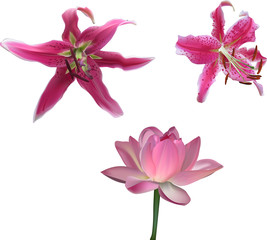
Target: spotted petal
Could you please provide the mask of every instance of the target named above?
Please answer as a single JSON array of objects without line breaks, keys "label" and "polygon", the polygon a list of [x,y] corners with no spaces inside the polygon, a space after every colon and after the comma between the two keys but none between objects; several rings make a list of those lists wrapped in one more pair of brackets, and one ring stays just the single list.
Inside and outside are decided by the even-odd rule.
[{"label": "spotted petal", "polygon": [[217,75],[221,69],[220,64],[219,66],[218,62],[213,62],[205,65],[202,73],[199,78],[198,83],[199,89],[198,96],[197,98],[198,102],[204,102],[206,98],[208,91],[210,87],[215,81],[215,79]]},{"label": "spotted petal", "polygon": [[82,71],[78,74],[83,78],[88,79],[88,82],[82,80],[78,78],[77,79],[78,82],[81,86],[83,88],[93,97],[95,101],[100,107],[108,112],[115,117],[121,116],[123,113],[120,107],[117,102],[113,99],[111,97],[105,85],[103,84],[102,79],[102,74],[100,69],[93,59],[92,60],[89,56],[87,59],[87,63],[90,67],[91,69],[89,74],[92,76],[92,79],[90,78]]},{"label": "spotted petal", "polygon": [[154,59],[152,58],[124,58],[120,53],[112,52],[100,51],[94,54],[100,58],[95,59],[95,62],[101,67],[120,68],[124,70],[130,70],[134,69],[139,68],[147,64]]},{"label": "spotted petal", "polygon": [[230,2],[226,1],[224,1],[211,13],[211,17],[213,21],[213,28],[212,33],[211,33],[213,37],[217,38],[221,43],[224,37],[224,30],[225,22],[224,15],[222,9],[223,6],[233,6]]},{"label": "spotted petal", "polygon": [[245,16],[237,22],[231,27],[229,29],[225,35],[224,39],[223,40],[224,46],[230,46],[236,48],[247,42],[254,42],[256,38],[255,36],[255,32],[258,28],[259,26],[255,23],[253,19],[248,16]]},{"label": "spotted petal", "polygon": [[218,50],[221,46],[221,43],[215,38],[211,36],[204,35],[200,36],[194,36],[190,35],[186,37],[178,36],[178,40],[176,44],[176,53],[179,55],[184,55],[188,57],[191,62],[198,64],[205,64],[210,63],[214,61],[218,58],[219,55]]},{"label": "spotted petal", "polygon": [[34,121],[38,119],[42,116],[56,104],[62,97],[65,92],[69,86],[73,81],[73,80],[70,75],[71,74],[66,74],[67,67],[62,67],[64,68],[57,68],[55,75],[53,77],[48,84],[39,101],[37,105],[37,106],[34,117]]},{"label": "spotted petal", "polygon": [[8,39],[5,39],[1,44],[2,47],[19,57],[25,60],[34,61],[36,61],[50,67],[61,67],[66,66],[65,61],[65,57],[58,54],[69,50],[71,46],[72,45],[66,42],[53,40],[52,41],[41,44],[35,45],[28,45],[24,43]]}]

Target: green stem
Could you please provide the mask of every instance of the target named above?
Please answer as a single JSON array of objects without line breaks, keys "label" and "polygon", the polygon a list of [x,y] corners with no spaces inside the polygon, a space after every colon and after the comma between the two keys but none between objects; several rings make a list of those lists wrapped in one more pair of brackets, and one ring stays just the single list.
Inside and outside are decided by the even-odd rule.
[{"label": "green stem", "polygon": [[153,209],[153,223],[152,234],[150,240],[156,240],[157,229],[158,219],[159,210],[160,196],[157,188],[155,191],[154,189],[154,200],[153,204],[154,202]]}]

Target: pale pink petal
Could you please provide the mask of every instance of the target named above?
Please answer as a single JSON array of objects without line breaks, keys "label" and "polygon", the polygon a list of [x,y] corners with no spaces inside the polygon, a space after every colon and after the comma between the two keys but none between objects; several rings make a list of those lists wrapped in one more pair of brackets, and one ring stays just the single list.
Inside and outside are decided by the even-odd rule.
[{"label": "pale pink petal", "polygon": [[92,23],[95,23],[94,16],[93,17],[93,12],[89,9],[87,7],[83,8],[82,7],[78,7],[77,10],[78,10],[85,14],[85,15],[91,19]]},{"label": "pale pink petal", "polygon": [[197,160],[199,154],[200,146],[200,137],[197,137],[190,142],[185,145],[185,156],[184,161],[182,167],[182,171],[191,170]]},{"label": "pale pink petal", "polygon": [[7,39],[0,43],[2,47],[19,57],[25,60],[34,61],[36,61],[50,67],[61,67],[66,66],[65,61],[66,57],[58,55],[60,53],[70,50],[71,44],[70,44],[66,42],[53,40],[52,41],[41,44],[35,45],[28,45],[24,43]]},{"label": "pale pink petal", "polygon": [[140,177],[146,177],[146,176],[136,169],[131,168],[127,167],[119,166],[120,167],[115,167],[107,169],[103,171],[102,170],[102,175],[103,174],[111,179],[119,182],[124,183],[126,182],[127,177],[131,176]]},{"label": "pale pink petal", "polygon": [[130,70],[134,69],[139,68],[147,64],[153,60],[153,58],[124,58],[120,53],[112,52],[100,51],[94,54],[95,55],[101,58],[99,59],[95,59],[95,62],[101,67],[120,68],[124,70]]},{"label": "pale pink petal", "polygon": [[161,131],[155,127],[147,127],[149,128],[145,128],[141,133],[139,137],[139,141],[141,149],[144,145],[145,145],[147,141],[152,135],[156,135],[160,137],[164,134]]},{"label": "pale pink petal", "polygon": [[129,140],[129,142],[123,142],[117,141],[115,142],[115,146],[123,161],[127,167],[138,169],[141,171],[142,171],[140,164],[139,158],[139,154],[140,150],[139,144],[134,138],[130,137]]},{"label": "pale pink petal", "polygon": [[180,139],[179,134],[175,127],[171,127],[166,133],[165,132],[161,138],[161,141],[168,138],[172,140],[176,140]]},{"label": "pale pink petal", "polygon": [[255,32],[258,28],[259,26],[255,23],[253,19],[248,16],[246,16],[237,22],[230,28],[229,29],[225,35],[224,40],[223,39],[224,46],[231,46],[235,48],[237,48],[243,44],[243,43],[250,42],[254,42],[256,38],[255,36]]},{"label": "pale pink petal", "polygon": [[100,107],[108,112],[115,117],[120,117],[123,113],[120,107],[117,102],[113,99],[111,97],[107,89],[103,83],[102,80],[102,74],[100,69],[96,63],[89,57],[87,59],[87,63],[90,67],[91,69],[89,73],[92,77],[92,79],[88,78],[82,70],[80,73],[77,73],[84,78],[87,78],[89,82],[86,82],[78,78],[77,79],[78,83],[93,97],[95,101]]},{"label": "pale pink petal", "polygon": [[138,178],[139,177],[135,177],[129,176],[131,177],[127,177],[125,187],[131,192],[136,194],[143,193],[154,190],[158,188],[158,183],[153,182],[149,180]]},{"label": "pale pink petal", "polygon": [[218,50],[221,46],[221,43],[215,38],[211,36],[204,35],[200,36],[195,36],[197,37],[190,35],[186,37],[178,36],[178,40],[176,44],[176,53],[179,55],[184,55],[188,57],[191,62],[198,64],[205,64],[213,62],[217,59],[219,55]]},{"label": "pale pink petal", "polygon": [[257,88],[258,92],[259,92],[260,96],[263,96],[263,86],[255,80],[253,82]]},{"label": "pale pink petal", "polygon": [[63,33],[62,36],[63,41],[71,42],[70,32],[75,38],[76,41],[78,37],[79,37],[81,33],[78,27],[78,21],[77,10],[76,8],[72,8],[67,10],[61,15],[65,24],[65,28]]},{"label": "pale pink petal", "polygon": [[[152,140],[155,137],[153,136],[152,135],[150,139],[141,150],[140,157],[141,166],[144,171],[148,177],[149,176],[152,180],[153,179],[156,173],[156,169],[152,156],[152,151],[155,144],[154,144]],[[159,138],[158,136],[158,140],[159,142]]]},{"label": "pale pink petal", "polygon": [[224,37],[224,28],[225,22],[224,15],[222,9],[223,6],[233,6],[230,2],[226,1],[224,1],[211,13],[211,17],[213,21],[213,25],[212,36],[217,38],[221,43]]},{"label": "pale pink petal", "polygon": [[158,188],[160,196],[164,199],[172,203],[180,205],[187,205],[190,201],[191,200],[189,196],[186,191],[168,182],[164,183],[159,185],[161,186]]},{"label": "pale pink petal", "polygon": [[48,84],[46,88],[41,96],[37,105],[37,106],[34,117],[34,121],[38,119],[42,116],[54,106],[62,97],[65,92],[69,86],[73,81],[73,80],[70,75],[71,74],[66,74],[67,69],[68,68],[65,67],[61,68],[57,68],[55,75],[53,77]]},{"label": "pale pink petal", "polygon": [[174,143],[171,140],[167,139],[160,142],[153,148],[152,157],[155,166],[156,172],[155,176],[154,174],[154,179],[159,182],[164,182],[171,178],[180,168],[181,163],[182,159],[180,159],[178,153],[178,149]]},{"label": "pale pink petal", "polygon": [[116,19],[108,22],[104,25],[100,27],[95,28],[91,27],[82,32],[78,40],[77,41],[77,45],[82,44],[82,43],[92,41],[91,45],[87,47],[86,52],[88,54],[92,54],[99,51],[101,49],[109,42],[115,33],[118,27],[125,24],[133,23],[133,22],[120,19]]},{"label": "pale pink petal", "polygon": [[198,96],[197,98],[198,102],[204,102],[206,98],[208,91],[210,87],[215,81],[215,79],[221,68],[220,63],[219,65],[217,61],[205,65],[203,71],[200,76],[198,81],[198,85],[199,89]]},{"label": "pale pink petal", "polygon": [[180,172],[178,174],[171,179],[171,182],[177,186],[182,186],[190,184],[201,179],[210,175],[216,171],[222,168],[223,166],[215,161],[210,159],[207,159],[203,160],[198,160],[192,169],[193,170]]}]

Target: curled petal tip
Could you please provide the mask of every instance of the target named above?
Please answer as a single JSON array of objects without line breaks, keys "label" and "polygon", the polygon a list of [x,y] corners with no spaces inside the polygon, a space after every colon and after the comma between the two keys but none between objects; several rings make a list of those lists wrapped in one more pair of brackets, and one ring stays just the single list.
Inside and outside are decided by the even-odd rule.
[{"label": "curled petal tip", "polygon": [[83,13],[88,17],[90,18],[93,24],[95,24],[95,22],[93,14],[91,10],[86,7],[85,8],[79,7],[76,9],[80,11]]},{"label": "curled petal tip", "polygon": [[249,16],[248,12],[246,11],[241,11],[239,15],[239,17],[244,17]]},{"label": "curled petal tip", "polygon": [[223,6],[230,6],[234,9],[232,10],[235,11],[235,9],[231,2],[227,1],[222,1],[220,5]]}]

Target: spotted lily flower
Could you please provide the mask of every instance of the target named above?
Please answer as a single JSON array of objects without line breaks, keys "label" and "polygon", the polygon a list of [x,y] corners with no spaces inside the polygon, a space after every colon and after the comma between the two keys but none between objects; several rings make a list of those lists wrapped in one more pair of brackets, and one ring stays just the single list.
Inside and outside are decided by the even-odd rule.
[{"label": "spotted lily flower", "polygon": [[56,67],[56,73],[48,84],[38,103],[34,117],[34,120],[38,119],[55,105],[61,98],[71,83],[76,79],[82,88],[84,88],[94,99],[99,106],[111,114],[116,117],[124,114],[117,102],[111,98],[107,89],[102,81],[102,75],[100,67],[109,67],[113,68],[117,67],[126,70],[138,68],[145,65],[150,62],[153,58],[125,58],[118,53],[114,52],[100,51],[111,39],[119,26],[126,24],[134,24],[134,22],[120,19],[115,19],[108,22],[102,26],[92,26],[81,32],[78,27],[78,19],[77,10],[81,11],[90,18],[94,24],[94,18],[92,12],[87,8],[71,8],[64,12],[62,16],[65,24],[65,28],[62,37],[63,41],[59,41],[53,40],[42,44],[34,45],[28,45],[20,42],[7,39],[0,43],[2,47],[24,60],[35,61],[39,62],[49,67]]},{"label": "spotted lily flower", "polygon": [[246,85],[250,85],[254,83],[258,90],[260,95],[263,95],[263,87],[258,81],[261,77],[260,72],[267,59],[262,56],[257,47],[249,49],[240,46],[247,42],[254,42],[256,38],[255,33],[259,26],[254,21],[248,14],[247,12],[243,12],[239,15],[243,18],[238,21],[224,33],[224,27],[225,23],[224,16],[222,9],[223,6],[233,6],[229,1],[224,1],[210,14],[213,22],[212,36],[203,35],[199,36],[194,36],[190,35],[186,37],[179,36],[176,44],[177,54],[187,56],[192,63],[199,64],[205,64],[202,74],[200,75],[198,83],[199,89],[197,100],[204,103],[209,87],[213,84],[218,73],[222,70],[226,74],[225,83],[227,83],[227,79],[230,78]]}]

